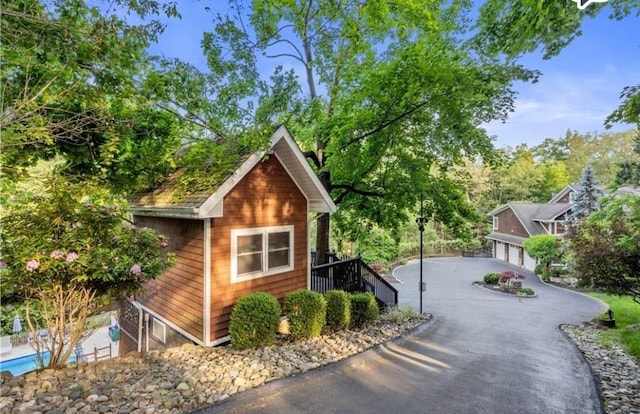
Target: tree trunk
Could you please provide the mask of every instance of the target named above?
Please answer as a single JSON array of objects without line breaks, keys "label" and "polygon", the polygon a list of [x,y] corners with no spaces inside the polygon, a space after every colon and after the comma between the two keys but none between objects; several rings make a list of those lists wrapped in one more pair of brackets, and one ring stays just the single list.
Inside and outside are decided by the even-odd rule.
[{"label": "tree trunk", "polygon": [[[330,217],[328,213],[320,213],[317,218],[316,241],[316,264],[323,264],[328,262],[327,253],[329,250]],[[329,192],[330,185],[329,174],[326,172],[321,173],[319,178],[325,189]]]}]

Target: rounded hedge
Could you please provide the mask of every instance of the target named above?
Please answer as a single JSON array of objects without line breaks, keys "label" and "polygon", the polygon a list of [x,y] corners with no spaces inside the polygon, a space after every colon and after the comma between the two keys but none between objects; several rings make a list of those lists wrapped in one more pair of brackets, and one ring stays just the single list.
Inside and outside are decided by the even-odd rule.
[{"label": "rounded hedge", "polygon": [[295,337],[315,337],[320,335],[326,323],[326,312],[327,306],[325,298],[320,293],[306,290],[292,293],[286,296],[284,302],[284,309],[289,322],[290,333]]},{"label": "rounded hedge", "polygon": [[494,285],[498,283],[501,275],[495,272],[490,272],[486,274],[485,274],[483,279],[484,283]]},{"label": "rounded hedge", "polygon": [[369,292],[364,293],[359,293],[351,295],[351,326],[356,327],[360,327],[365,325],[372,321],[376,320],[379,316],[379,308],[374,295]]},{"label": "rounded hedge", "polygon": [[338,290],[332,290],[325,293],[325,298],[327,303],[326,318],[326,322],[327,326],[334,330],[340,330],[345,329],[349,326],[351,319],[351,300],[350,295],[346,292]]},{"label": "rounded hedge", "polygon": [[263,292],[257,292],[242,297],[237,301],[232,310],[229,326],[229,332],[232,347],[236,349],[244,349],[267,345],[274,341],[281,314],[281,308],[278,302],[274,296]]}]

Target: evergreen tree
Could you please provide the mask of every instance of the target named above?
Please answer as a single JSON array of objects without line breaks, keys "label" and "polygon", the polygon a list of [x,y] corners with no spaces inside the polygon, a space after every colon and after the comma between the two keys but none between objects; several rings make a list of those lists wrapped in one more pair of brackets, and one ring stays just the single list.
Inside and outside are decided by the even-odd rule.
[{"label": "evergreen tree", "polygon": [[570,225],[574,225],[585,218],[598,209],[598,199],[601,191],[596,188],[597,183],[595,179],[593,170],[589,164],[583,169],[581,180],[579,184],[580,188],[575,195],[575,199],[569,219]]}]

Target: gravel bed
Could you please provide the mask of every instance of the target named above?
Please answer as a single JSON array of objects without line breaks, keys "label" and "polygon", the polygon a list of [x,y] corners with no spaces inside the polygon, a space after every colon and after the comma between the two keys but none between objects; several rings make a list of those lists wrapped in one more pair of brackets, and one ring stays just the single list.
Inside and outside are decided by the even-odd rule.
[{"label": "gravel bed", "polygon": [[626,414],[640,413],[640,365],[636,359],[628,354],[622,347],[616,344],[610,348],[604,347],[600,342],[598,336],[598,329],[594,324],[586,323],[582,325],[563,325],[562,329],[583,354],[590,365],[600,390],[604,405],[605,413]]},{"label": "gravel bed", "polygon": [[226,346],[211,348],[189,345],[170,349],[164,352],[150,352],[144,355],[136,354],[101,362],[69,367],[58,370],[45,370],[14,377],[2,375],[0,385],[0,413],[48,413],[52,414],[101,413],[142,413],[146,414],[165,413],[185,413],[223,400],[234,394],[271,381],[305,372],[343,359],[406,333],[430,319],[430,314],[418,315],[411,321],[402,323],[379,320],[364,329],[336,332],[305,340],[292,340],[280,337],[274,345],[259,349],[238,351]]}]

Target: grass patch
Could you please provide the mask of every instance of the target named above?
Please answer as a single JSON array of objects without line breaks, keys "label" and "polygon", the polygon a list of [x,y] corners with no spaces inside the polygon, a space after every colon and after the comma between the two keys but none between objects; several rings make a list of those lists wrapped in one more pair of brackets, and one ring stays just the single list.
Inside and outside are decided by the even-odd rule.
[{"label": "grass patch", "polygon": [[616,323],[616,328],[603,331],[600,334],[603,345],[610,347],[613,341],[621,343],[626,350],[628,352],[640,361],[640,304],[633,301],[631,297],[627,296],[617,296],[598,293],[589,293],[590,296],[597,298],[605,302],[613,312]]}]

